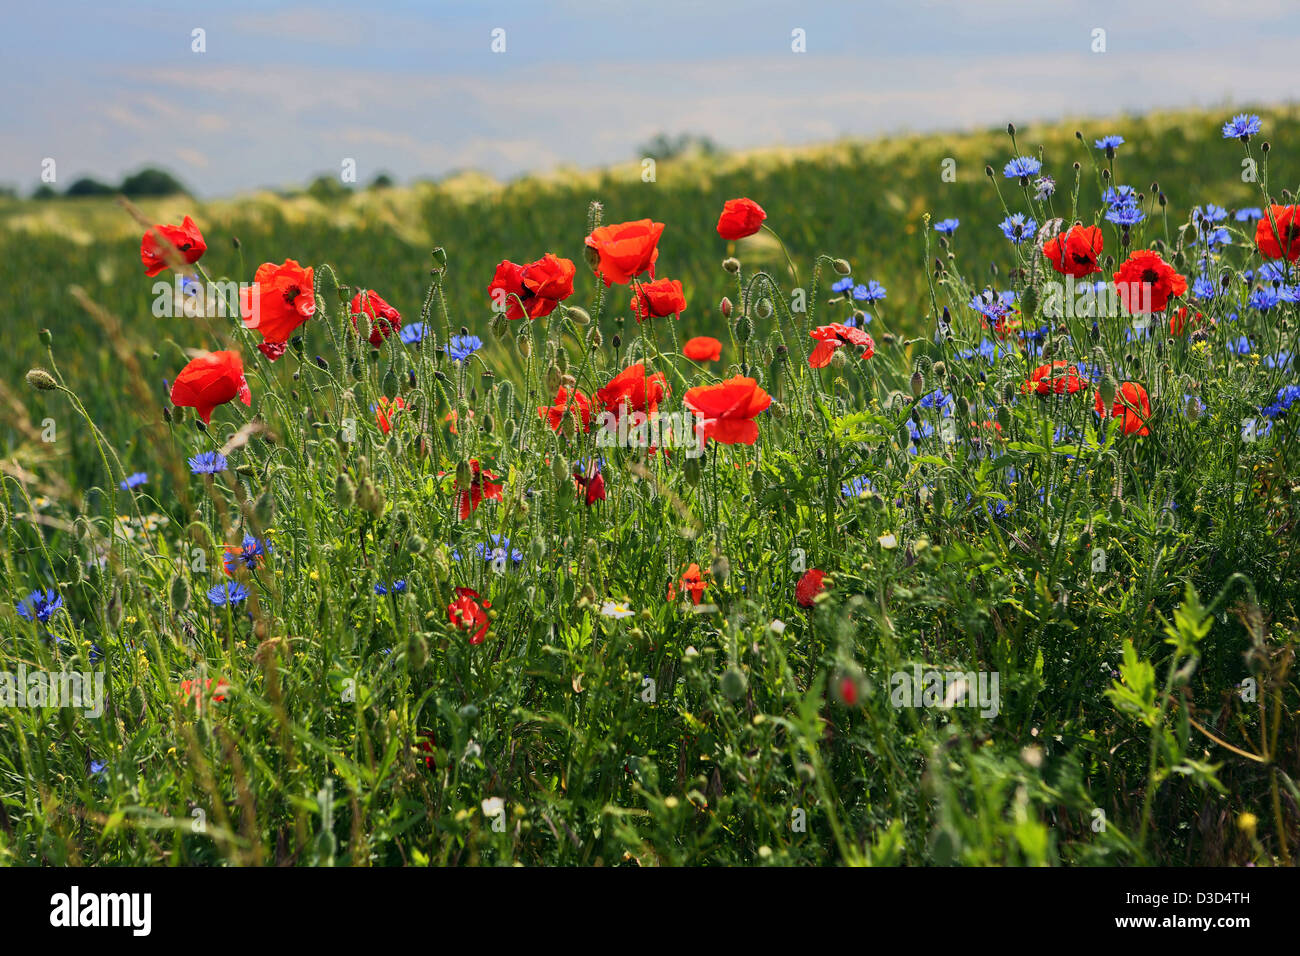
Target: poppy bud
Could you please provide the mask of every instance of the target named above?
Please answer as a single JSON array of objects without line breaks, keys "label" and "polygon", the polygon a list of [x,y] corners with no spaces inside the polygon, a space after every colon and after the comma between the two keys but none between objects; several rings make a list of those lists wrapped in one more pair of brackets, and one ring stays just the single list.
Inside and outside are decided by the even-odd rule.
[{"label": "poppy bud", "polygon": [[1004,430],[1010,430],[1012,423],[1012,417],[1009,405],[1000,405],[997,410],[996,417],[998,425]]},{"label": "poppy bud", "polygon": [[527,358],[531,356],[533,349],[532,341],[526,332],[517,337],[516,342],[516,346],[518,351],[522,357]]},{"label": "poppy bud", "polygon": [[449,579],[450,573],[450,568],[448,558],[444,547],[440,547],[433,552],[431,562],[435,577],[440,583],[444,583]]},{"label": "poppy bud", "polygon": [[456,481],[457,485],[463,488],[470,485],[472,478],[472,471],[470,463],[466,460],[462,460],[457,464],[456,477]]},{"label": "poppy bud", "polygon": [[684,467],[684,476],[687,483],[693,486],[697,484],[702,476],[702,469],[699,458],[687,458]]},{"label": "poppy bud", "polygon": [[189,608],[191,599],[191,590],[188,578],[182,574],[177,574],[172,579],[169,589],[172,606],[177,611],[184,611]]},{"label": "poppy bud", "polygon": [[834,260],[833,267],[838,274],[848,276],[851,272],[851,265],[846,259],[841,258]]},{"label": "poppy bud", "polygon": [[600,258],[599,251],[595,248],[591,246],[584,246],[584,256],[586,261],[593,273],[597,273],[599,269]]},{"label": "poppy bud", "polygon": [[782,403],[774,401],[770,407],[770,412],[775,419],[779,421],[783,420],[787,417],[788,411],[787,407]]},{"label": "poppy bud", "polygon": [[429,659],[427,639],[421,633],[413,631],[408,638],[407,653],[407,658],[413,668],[417,670],[423,669],[427,664]]},{"label": "poppy bud", "polygon": [[[570,477],[570,465],[563,456],[557,454],[552,457],[552,473],[557,482],[566,482]],[[572,420],[573,416],[569,415],[565,419]]]},{"label": "poppy bud", "polygon": [[235,250],[239,250],[241,247],[241,242],[238,237],[232,236],[232,245]]},{"label": "poppy bud", "polygon": [[254,517],[259,524],[264,527],[268,525],[272,522],[274,514],[274,500],[270,491],[266,490],[256,500],[254,507]]},{"label": "poppy bud", "polygon": [[620,335],[616,333],[612,337],[611,342],[613,349],[618,350],[621,346],[622,339]]},{"label": "poppy bud", "polygon": [[368,478],[362,481],[357,493],[357,505],[378,519],[382,515],[386,504],[384,493]]},{"label": "poppy bud", "polygon": [[484,415],[482,422],[482,431],[486,434],[492,434],[495,429],[495,418],[490,412]]},{"label": "poppy bud", "polygon": [[546,385],[547,392],[552,393],[556,392],[560,388],[562,379],[562,374],[558,365],[552,364],[547,372]]},{"label": "poppy bud", "polygon": [[1108,373],[1104,377],[1099,388],[1099,393],[1103,403],[1103,407],[1108,409],[1112,407],[1118,387],[1116,380]]},{"label": "poppy bud", "polygon": [[586,325],[590,324],[591,320],[590,314],[584,309],[580,307],[569,307],[566,313],[577,325]]},{"label": "poppy bud", "polygon": [[719,308],[720,312],[724,318],[729,318],[732,312],[733,307],[730,299],[724,296],[719,303]]},{"label": "poppy bud", "polygon": [[742,318],[737,322],[736,329],[736,338],[742,344],[750,341],[753,335],[754,327],[752,320],[747,316]]},{"label": "poppy bud", "polygon": [[964,395],[958,395],[956,402],[957,414],[964,420],[969,418],[970,414],[970,407],[969,402]]},{"label": "poppy bud", "polygon": [[57,382],[49,372],[43,369],[37,368],[33,368],[26,374],[26,381],[28,385],[37,390],[53,390],[59,387]]},{"label": "poppy bud", "polygon": [[741,267],[740,261],[735,257],[728,257],[723,260],[722,266],[725,271],[734,274],[738,273]]},{"label": "poppy bud", "polygon": [[911,375],[910,384],[910,389],[914,398],[919,398],[924,390],[924,377],[919,369]]},{"label": "poppy bud", "polygon": [[603,335],[601,331],[598,327],[593,327],[588,337],[589,347],[594,350],[600,348],[603,344]]},{"label": "poppy bud", "polygon": [[730,569],[729,559],[723,555],[718,555],[713,561],[711,567],[710,572],[715,581],[721,585],[725,585],[729,577]]},{"label": "poppy bud", "polygon": [[335,496],[336,502],[341,509],[346,509],[351,507],[355,501],[356,487],[349,475],[345,472],[341,472],[335,482]]},{"label": "poppy bud", "polygon": [[727,698],[734,701],[742,697],[746,691],[747,683],[745,676],[737,667],[732,667],[723,673],[720,684],[721,691]]},{"label": "poppy bud", "polygon": [[499,312],[494,314],[489,323],[489,329],[494,336],[499,340],[503,339],[508,333],[509,325],[504,312]]},{"label": "poppy bud", "polygon": [[436,263],[441,267],[446,267],[448,259],[446,251],[443,247],[435,247],[432,251],[432,256]]}]

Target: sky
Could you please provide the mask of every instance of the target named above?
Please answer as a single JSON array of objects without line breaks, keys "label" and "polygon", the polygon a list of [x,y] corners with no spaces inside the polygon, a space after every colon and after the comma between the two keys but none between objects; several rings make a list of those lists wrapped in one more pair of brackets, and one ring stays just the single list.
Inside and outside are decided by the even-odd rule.
[{"label": "sky", "polygon": [[362,184],[383,170],[402,182],[474,168],[502,178],[564,166],[594,167],[639,158],[638,148],[659,133],[706,135],[727,149],[800,144],[914,131],[954,130],[1181,106],[1233,107],[1300,99],[1293,47],[1300,36],[1300,5],[1291,0],[537,0],[376,0],[314,3],[223,0],[219,3],[5,1],[5,29],[0,37],[0,181],[28,191],[39,183],[43,161],[53,159],[58,189],[87,174],[113,183],[145,165],[161,165],[203,198],[305,183],[318,174],[340,175],[350,159]]}]

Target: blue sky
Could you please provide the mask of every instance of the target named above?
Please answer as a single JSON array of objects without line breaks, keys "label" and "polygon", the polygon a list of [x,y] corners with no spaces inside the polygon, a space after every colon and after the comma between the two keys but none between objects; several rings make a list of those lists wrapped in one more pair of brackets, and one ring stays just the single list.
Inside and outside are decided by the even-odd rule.
[{"label": "blue sky", "polygon": [[[104,3],[45,1],[8,9],[0,50],[0,181],[32,189],[45,157],[56,159],[60,187],[85,173],[112,181],[148,163],[169,168],[202,197],[303,182],[353,159],[362,182],[385,170],[404,180],[474,167],[502,177],[564,165],[594,166],[636,158],[636,147],[660,132],[706,134],[728,148],[804,143],[913,130],[960,129],[1050,118],[1191,105],[1222,106],[1300,99],[1293,47],[1300,34],[1300,5],[1291,0],[1054,0],[575,0],[491,2],[460,0],[329,2]],[[1106,30],[1106,53],[1091,52],[1093,29]],[[206,52],[191,51],[193,29],[205,30]],[[806,53],[790,50],[795,28],[805,31]],[[505,30],[505,53],[491,51],[494,29]]]}]

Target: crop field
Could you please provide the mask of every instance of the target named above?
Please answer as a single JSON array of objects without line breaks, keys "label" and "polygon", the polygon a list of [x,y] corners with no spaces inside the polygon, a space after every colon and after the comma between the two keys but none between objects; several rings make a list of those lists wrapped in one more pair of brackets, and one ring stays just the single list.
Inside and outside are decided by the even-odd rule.
[{"label": "crop field", "polygon": [[774,865],[1289,866],[1300,851],[1300,558],[1298,109],[1170,113],[735,154],[690,153],[499,183],[467,173],[439,183],[221,199],[0,199],[0,482],[0,865]]}]

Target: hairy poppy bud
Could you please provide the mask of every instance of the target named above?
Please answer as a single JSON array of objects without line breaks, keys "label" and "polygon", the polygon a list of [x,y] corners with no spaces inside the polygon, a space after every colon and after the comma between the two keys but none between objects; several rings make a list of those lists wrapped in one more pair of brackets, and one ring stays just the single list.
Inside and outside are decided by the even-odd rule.
[{"label": "hairy poppy bud", "polygon": [[924,377],[919,369],[911,375],[910,384],[910,389],[914,398],[919,398],[924,390]]},{"label": "hairy poppy bud", "polygon": [[356,488],[354,483],[346,472],[341,472],[335,482],[335,496],[336,502],[341,509],[349,508],[355,503]]},{"label": "hairy poppy bud", "polygon": [[557,364],[552,364],[547,372],[546,387],[548,393],[556,392],[560,388],[562,381],[562,374],[561,370]]},{"label": "hairy poppy bud", "polygon": [[684,467],[684,476],[686,481],[693,486],[699,483],[702,476],[702,469],[699,458],[687,458]]},{"label": "hairy poppy bud", "polygon": [[734,274],[738,273],[741,267],[740,261],[735,257],[728,257],[723,260],[722,265],[725,271]]},{"label": "hairy poppy bud", "polygon": [[729,577],[730,571],[730,566],[728,558],[723,555],[719,555],[713,559],[710,572],[715,581],[721,585],[725,585]]},{"label": "hairy poppy bud", "polygon": [[188,578],[182,574],[177,574],[172,579],[169,589],[172,606],[177,611],[184,611],[188,609],[191,601],[191,590]]},{"label": "hairy poppy bud", "polygon": [[58,388],[58,383],[48,371],[38,368],[33,368],[26,375],[26,381],[28,385],[37,390],[53,390]]},{"label": "hairy poppy bud", "polygon": [[598,250],[591,246],[584,246],[584,256],[587,263],[594,273],[598,272],[600,261],[600,255]]},{"label": "hairy poppy bud", "polygon": [[582,325],[586,325],[590,324],[591,320],[590,314],[584,309],[580,307],[568,307],[566,314],[577,324]]},{"label": "hairy poppy bud", "polygon": [[516,346],[518,351],[522,357],[527,358],[531,356],[533,349],[532,340],[526,332],[516,337]]},{"label": "hairy poppy bud", "polygon": [[735,667],[731,667],[722,675],[720,686],[723,694],[732,701],[740,699],[746,691],[747,683],[744,673]]},{"label": "hairy poppy bud", "polygon": [[833,267],[838,274],[848,276],[851,272],[851,266],[849,262],[842,258],[834,260]]},{"label": "hairy poppy bud", "polygon": [[52,332],[47,328],[42,328],[38,334],[39,339],[42,344],[46,346],[50,345],[52,341]]},{"label": "hairy poppy bud", "polygon": [[[564,482],[570,479],[570,467],[568,461],[562,456],[557,454],[552,457],[552,473],[557,482]],[[566,416],[568,420],[572,420],[573,416]]]},{"label": "hairy poppy bud", "polygon": [[729,298],[724,296],[719,303],[719,310],[724,318],[729,318],[732,312],[733,308],[732,302]]},{"label": "hairy poppy bud", "polygon": [[408,638],[407,653],[407,658],[411,666],[417,670],[423,669],[427,664],[429,659],[427,639],[419,632],[413,631]]},{"label": "hairy poppy bud", "polygon": [[1009,405],[1002,405],[997,408],[996,417],[998,425],[1004,430],[1009,430],[1012,423],[1012,418]]},{"label": "hairy poppy bud", "polygon": [[1118,387],[1116,380],[1110,374],[1106,374],[1103,379],[1099,389],[1099,393],[1103,403],[1103,407],[1108,409],[1112,407]]}]

